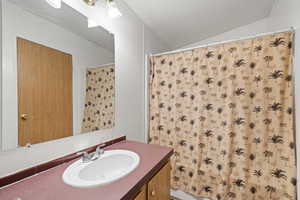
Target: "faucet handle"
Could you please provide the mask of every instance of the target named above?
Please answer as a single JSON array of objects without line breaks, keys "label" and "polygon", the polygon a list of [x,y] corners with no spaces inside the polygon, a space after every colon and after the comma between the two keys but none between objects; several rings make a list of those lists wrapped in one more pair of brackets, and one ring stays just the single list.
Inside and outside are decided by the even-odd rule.
[{"label": "faucet handle", "polygon": [[101,145],[97,146],[97,149],[100,149],[106,146],[106,144],[99,144]]},{"label": "faucet handle", "polygon": [[101,149],[106,146],[106,144],[102,144],[100,145],[96,148],[96,154],[100,155],[104,153],[104,149]]},{"label": "faucet handle", "polygon": [[88,153],[84,151],[82,152],[77,152],[76,155],[79,155],[88,156]]},{"label": "faucet handle", "polygon": [[78,155],[82,155],[82,159],[83,163],[89,162],[90,160],[90,156],[87,152],[83,151],[84,152],[79,152],[75,154]]}]

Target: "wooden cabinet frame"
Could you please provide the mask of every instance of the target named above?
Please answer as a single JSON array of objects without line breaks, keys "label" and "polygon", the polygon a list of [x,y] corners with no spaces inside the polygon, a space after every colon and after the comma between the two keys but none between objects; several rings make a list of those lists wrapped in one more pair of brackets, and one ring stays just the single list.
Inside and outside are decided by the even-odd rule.
[{"label": "wooden cabinet frame", "polygon": [[153,176],[151,180],[145,185],[141,188],[141,190],[134,200],[170,200],[170,174],[171,166],[169,161],[167,164],[163,166],[157,174]]}]

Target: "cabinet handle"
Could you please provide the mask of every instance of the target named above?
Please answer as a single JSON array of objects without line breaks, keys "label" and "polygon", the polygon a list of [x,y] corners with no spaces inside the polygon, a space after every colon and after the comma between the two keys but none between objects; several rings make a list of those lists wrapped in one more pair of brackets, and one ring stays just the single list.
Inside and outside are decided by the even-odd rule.
[{"label": "cabinet handle", "polygon": [[155,196],[156,194],[155,190],[152,190],[151,195],[151,196]]}]

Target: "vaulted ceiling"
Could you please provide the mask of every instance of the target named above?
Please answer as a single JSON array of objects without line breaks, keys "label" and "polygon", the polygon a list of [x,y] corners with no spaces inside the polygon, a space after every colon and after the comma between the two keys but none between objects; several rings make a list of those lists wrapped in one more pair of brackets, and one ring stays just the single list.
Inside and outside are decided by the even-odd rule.
[{"label": "vaulted ceiling", "polygon": [[125,0],[129,7],[131,7],[150,29],[156,33],[171,49],[175,49],[222,33],[228,31],[237,27],[245,25],[267,17],[271,10],[275,0]]}]

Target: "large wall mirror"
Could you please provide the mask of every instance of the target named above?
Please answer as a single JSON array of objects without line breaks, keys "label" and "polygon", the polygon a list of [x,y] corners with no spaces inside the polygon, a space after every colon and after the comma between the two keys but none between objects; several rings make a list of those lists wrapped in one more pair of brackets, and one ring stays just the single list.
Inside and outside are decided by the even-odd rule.
[{"label": "large wall mirror", "polygon": [[2,48],[3,52],[2,63],[2,117],[1,150],[4,151],[67,137],[114,128],[115,118],[115,81],[114,36],[102,27],[94,26],[93,21],[89,20],[72,8],[63,3],[60,9],[53,8],[46,1],[28,0],[8,0],[3,4],[2,23]]}]

